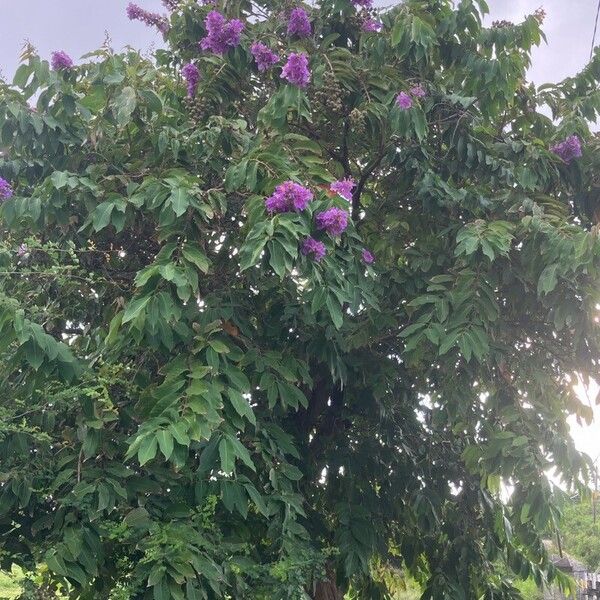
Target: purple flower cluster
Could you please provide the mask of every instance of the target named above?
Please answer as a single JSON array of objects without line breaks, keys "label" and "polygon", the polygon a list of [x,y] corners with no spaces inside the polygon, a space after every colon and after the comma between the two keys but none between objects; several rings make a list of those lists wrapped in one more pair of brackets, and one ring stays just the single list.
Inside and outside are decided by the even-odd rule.
[{"label": "purple flower cluster", "polygon": [[363,32],[369,33],[372,32],[379,32],[382,28],[382,23],[371,18],[366,18],[362,23],[361,27]]},{"label": "purple flower cluster", "polygon": [[325,230],[330,236],[337,236],[341,235],[348,225],[348,211],[336,207],[332,207],[322,212],[321,212],[316,215],[316,224],[318,229]]},{"label": "purple flower cluster", "polygon": [[419,98],[423,98],[427,96],[427,92],[423,85],[420,83],[410,88],[410,94],[414,97]]},{"label": "purple flower cluster", "polygon": [[294,85],[301,88],[305,88],[311,80],[311,74],[309,68],[309,63],[307,55],[303,53],[291,53],[285,65],[282,70],[281,77],[285,79]]},{"label": "purple flower cluster", "polygon": [[20,244],[17,250],[16,254],[18,257],[22,257],[26,255],[28,252],[28,247],[25,243],[21,243],[23,244]]},{"label": "purple flower cluster", "polygon": [[326,248],[324,243],[315,239],[311,237],[307,237],[303,242],[301,248],[301,253],[305,256],[311,256],[314,261],[319,262],[323,259],[326,254]]},{"label": "purple flower cluster", "polygon": [[51,66],[54,71],[66,70],[73,68],[73,62],[69,55],[62,51],[56,51],[51,54]]},{"label": "purple flower cluster", "polygon": [[8,199],[12,197],[14,192],[12,187],[8,181],[1,177],[0,178],[0,201]]},{"label": "purple flower cluster", "polygon": [[257,64],[259,71],[264,71],[269,69],[279,61],[279,56],[275,53],[267,46],[260,42],[256,41],[251,44],[250,50]]},{"label": "purple flower cluster", "polygon": [[578,135],[571,135],[561,142],[551,147],[550,150],[557,155],[568,164],[574,159],[582,156],[582,142]]},{"label": "purple flower cluster", "polygon": [[400,92],[396,98],[396,103],[400,108],[402,110],[406,110],[411,108],[413,103],[411,96],[404,92]]},{"label": "purple flower cluster", "polygon": [[173,11],[177,10],[179,7],[180,0],[162,0],[162,3],[168,10]]},{"label": "purple flower cluster", "polygon": [[227,21],[223,15],[215,10],[209,12],[205,19],[205,26],[207,34],[200,42],[201,49],[210,51],[216,54],[225,54],[229,48],[237,46],[240,42],[241,33],[244,28],[244,23],[238,19],[232,19]]},{"label": "purple flower cluster", "polygon": [[305,10],[301,8],[294,8],[291,12],[288,23],[287,32],[290,37],[295,35],[301,38],[309,37],[312,33],[311,23]]},{"label": "purple flower cluster", "polygon": [[427,94],[427,89],[420,83],[415,85],[410,88],[409,93],[401,92],[397,95],[396,99],[396,103],[401,110],[407,110],[411,108],[413,104],[413,98],[424,98]]},{"label": "purple flower cluster", "polygon": [[371,264],[375,261],[375,257],[374,256],[368,249],[364,248],[361,253],[362,259],[363,260],[365,264]]},{"label": "purple flower cluster", "polygon": [[368,9],[372,8],[373,4],[373,0],[351,0],[351,1],[354,6],[360,6]]},{"label": "purple flower cluster", "polygon": [[269,213],[298,212],[304,210],[313,199],[313,193],[308,189],[292,181],[286,181],[276,187],[273,194],[265,200],[265,204],[266,208]]},{"label": "purple flower cluster", "polygon": [[138,20],[143,22],[148,25],[157,27],[160,32],[164,34],[168,33],[169,29],[169,25],[167,19],[163,16],[157,13],[153,13],[145,10],[135,4],[130,2],[127,7],[126,10],[127,15],[130,20]]},{"label": "purple flower cluster", "polygon": [[342,197],[349,201],[352,199],[352,191],[356,184],[352,178],[336,181],[330,184],[330,191],[336,193]]},{"label": "purple flower cluster", "polygon": [[201,76],[198,67],[192,63],[188,63],[183,67],[181,71],[182,75],[186,81],[187,85],[187,89],[188,97],[192,98],[195,96],[198,84]]}]

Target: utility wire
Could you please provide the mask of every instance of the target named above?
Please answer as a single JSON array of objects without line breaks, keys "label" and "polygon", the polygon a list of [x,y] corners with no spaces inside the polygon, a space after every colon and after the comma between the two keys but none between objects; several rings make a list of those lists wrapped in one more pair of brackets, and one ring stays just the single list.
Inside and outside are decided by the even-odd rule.
[{"label": "utility wire", "polygon": [[600,0],[599,0],[596,14],[594,30],[591,49],[590,52],[590,61],[592,58],[594,49],[599,19],[600,13]]}]

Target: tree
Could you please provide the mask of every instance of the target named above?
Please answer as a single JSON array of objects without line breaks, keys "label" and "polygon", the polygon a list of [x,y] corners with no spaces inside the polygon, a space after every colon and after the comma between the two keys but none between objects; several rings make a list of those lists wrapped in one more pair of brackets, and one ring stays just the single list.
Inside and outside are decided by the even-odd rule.
[{"label": "tree", "polygon": [[560,522],[562,547],[566,552],[580,561],[592,572],[597,572],[600,567],[600,544],[599,540],[600,524],[594,520],[592,504],[588,497],[583,500],[579,499],[566,502],[562,508],[562,517]]},{"label": "tree", "polygon": [[590,463],[573,448],[565,417],[591,418],[573,391],[574,378],[592,375],[598,361],[598,142],[587,126],[600,110],[600,53],[577,77],[538,90],[524,81],[532,47],[541,41],[541,11],[516,24],[482,25],[485,1],[413,0],[375,13],[367,0],[324,0],[317,7],[244,0],[204,6],[190,0],[165,0],[168,16],[154,15],[130,4],[129,16],[157,27],[167,42],[152,58],[103,48],[74,63],[63,51],[54,54],[50,65],[29,47],[12,83],[1,85],[0,118],[2,226],[0,326],[1,514],[2,565],[48,566],[49,584],[68,585],[74,598],[315,598],[392,598],[407,570],[423,584],[423,598],[517,598],[519,594],[495,568],[499,561],[523,579],[567,581],[550,565],[538,532],[556,527],[557,513],[546,472],[552,468],[572,488],[584,481]]}]

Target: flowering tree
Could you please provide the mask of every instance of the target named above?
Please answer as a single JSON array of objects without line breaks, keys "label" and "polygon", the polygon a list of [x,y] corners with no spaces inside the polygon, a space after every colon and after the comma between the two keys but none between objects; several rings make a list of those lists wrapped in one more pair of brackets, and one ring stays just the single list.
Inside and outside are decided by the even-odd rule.
[{"label": "flowering tree", "polygon": [[[367,0],[325,0],[315,7],[258,1],[202,5],[192,0],[164,0],[168,15],[154,15],[130,4],[127,15],[156,28],[168,43],[149,60],[132,51],[116,54],[106,47],[75,62],[62,50],[47,61],[29,49],[11,84],[2,84],[0,99],[0,282],[0,530],[2,566],[47,564],[48,585],[61,585],[75,598],[259,598],[393,598],[407,570],[422,583],[423,598],[518,598],[518,592],[494,568],[504,562],[515,577],[562,581],[546,557],[539,532],[556,529],[557,514],[547,473],[552,468],[568,487],[585,480],[588,464],[568,438],[567,415],[589,420],[590,412],[575,396],[572,384],[593,374],[598,358],[598,143],[587,128],[600,109],[600,54],[578,77],[538,90],[524,82],[530,49],[542,39],[540,11],[518,24],[481,25],[485,1],[413,0],[375,13]],[[537,111],[546,103],[554,120]]]}]

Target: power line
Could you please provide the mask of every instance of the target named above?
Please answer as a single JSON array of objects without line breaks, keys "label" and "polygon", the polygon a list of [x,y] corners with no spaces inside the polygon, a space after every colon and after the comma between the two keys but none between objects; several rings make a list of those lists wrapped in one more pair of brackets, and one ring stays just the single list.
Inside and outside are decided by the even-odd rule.
[{"label": "power line", "polygon": [[600,14],[600,0],[599,0],[596,14],[594,30],[591,49],[590,52],[590,60],[592,59],[595,43],[598,25],[599,18]]}]

